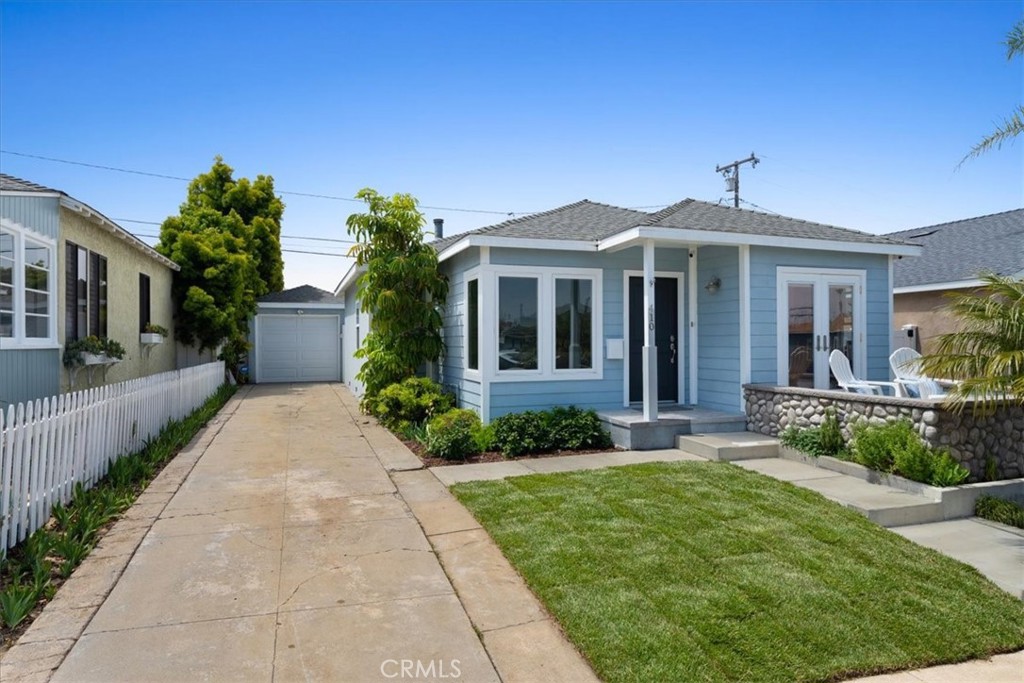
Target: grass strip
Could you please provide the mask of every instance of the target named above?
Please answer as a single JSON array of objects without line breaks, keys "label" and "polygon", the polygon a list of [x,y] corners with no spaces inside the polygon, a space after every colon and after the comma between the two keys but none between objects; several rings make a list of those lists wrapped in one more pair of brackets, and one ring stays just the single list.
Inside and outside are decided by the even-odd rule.
[{"label": "grass strip", "polygon": [[1024,648],[1024,605],[988,581],[973,568],[915,544],[814,493],[725,463],[680,462],[647,464],[581,472],[529,476],[454,485],[451,491],[471,510],[605,681],[825,681],[971,659]]}]

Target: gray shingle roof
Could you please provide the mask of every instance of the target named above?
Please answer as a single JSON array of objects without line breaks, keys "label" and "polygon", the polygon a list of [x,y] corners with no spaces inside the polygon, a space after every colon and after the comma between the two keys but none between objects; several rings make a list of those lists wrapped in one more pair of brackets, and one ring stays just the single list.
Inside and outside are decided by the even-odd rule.
[{"label": "gray shingle roof", "polygon": [[582,200],[555,209],[509,220],[498,224],[443,238],[432,243],[439,252],[469,234],[475,234],[526,239],[589,240],[598,240],[624,230],[644,223],[649,215],[643,212],[589,201]]},{"label": "gray shingle roof", "polygon": [[326,291],[309,285],[304,285],[278,292],[270,293],[259,298],[258,303],[273,303],[318,304],[323,303],[344,306],[343,300]]},{"label": "gray shingle roof", "polygon": [[688,199],[651,215],[649,225],[672,228],[807,239],[816,239],[856,243],[902,245],[902,240],[804,220]]},{"label": "gray shingle roof", "polygon": [[518,218],[434,241],[435,248],[440,251],[470,234],[519,238],[597,241],[634,227],[645,226],[823,240],[869,244],[904,245],[902,240],[777,215],[713,204],[688,198],[653,214],[584,200],[548,211]]},{"label": "gray shingle roof", "polygon": [[981,272],[986,271],[1004,275],[1013,275],[1024,271],[1024,208],[999,213],[892,233],[887,236],[923,246],[923,254],[918,257],[904,258],[894,263],[894,287],[906,287],[976,279]]},{"label": "gray shingle roof", "polygon": [[5,174],[0,173],[0,191],[37,192],[64,194],[60,191]]}]

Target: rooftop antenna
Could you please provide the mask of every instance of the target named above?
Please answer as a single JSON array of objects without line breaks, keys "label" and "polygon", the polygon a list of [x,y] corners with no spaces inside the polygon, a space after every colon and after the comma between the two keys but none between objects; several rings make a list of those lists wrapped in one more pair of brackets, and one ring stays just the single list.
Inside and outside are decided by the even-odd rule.
[{"label": "rooftop antenna", "polygon": [[739,169],[742,164],[750,163],[753,169],[760,161],[752,151],[750,157],[727,164],[716,166],[716,172],[722,173],[725,180],[727,192],[733,192],[734,198],[734,207],[739,209]]}]

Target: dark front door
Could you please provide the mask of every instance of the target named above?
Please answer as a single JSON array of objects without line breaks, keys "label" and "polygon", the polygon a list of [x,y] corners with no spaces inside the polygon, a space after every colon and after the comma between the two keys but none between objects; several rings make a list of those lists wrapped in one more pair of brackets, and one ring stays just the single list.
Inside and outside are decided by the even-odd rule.
[{"label": "dark front door", "polygon": [[[655,278],[655,340],[658,358],[658,401],[678,402],[678,368],[682,358],[680,341],[678,337],[678,289],[677,280],[673,278]],[[628,295],[629,299],[629,394],[631,402],[643,401],[643,373],[642,352],[644,340],[644,325],[643,284],[642,277],[629,277]]]}]

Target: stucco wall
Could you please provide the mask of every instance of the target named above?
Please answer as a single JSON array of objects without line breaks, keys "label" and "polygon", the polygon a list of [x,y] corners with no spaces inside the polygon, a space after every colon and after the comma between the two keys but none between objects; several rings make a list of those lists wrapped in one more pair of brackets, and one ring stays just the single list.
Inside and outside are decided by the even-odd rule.
[{"label": "stucco wall", "polygon": [[[105,383],[113,383],[175,369],[175,345],[173,341],[173,305],[171,297],[172,270],[145,254],[129,242],[114,235],[82,216],[62,207],[60,214],[61,232],[57,250],[59,280],[57,313],[59,342],[65,343],[65,291],[66,245],[69,241],[107,258],[108,282],[108,337],[121,343],[127,351],[126,358],[106,370]],[[163,343],[145,350],[140,342],[139,325],[139,273],[150,276],[151,322],[167,328],[171,334]],[[88,372],[82,369],[76,379],[75,390],[104,383],[102,370],[93,370],[92,385],[88,381]],[[61,369],[61,390],[71,390],[69,371]]]},{"label": "stucco wall", "polygon": [[957,322],[955,317],[944,309],[951,302],[945,295],[948,290],[942,291],[899,294],[894,296],[894,326],[897,331],[907,324],[918,325],[921,338],[922,353],[932,353],[935,349],[936,338],[940,335],[952,332],[957,329]]}]

